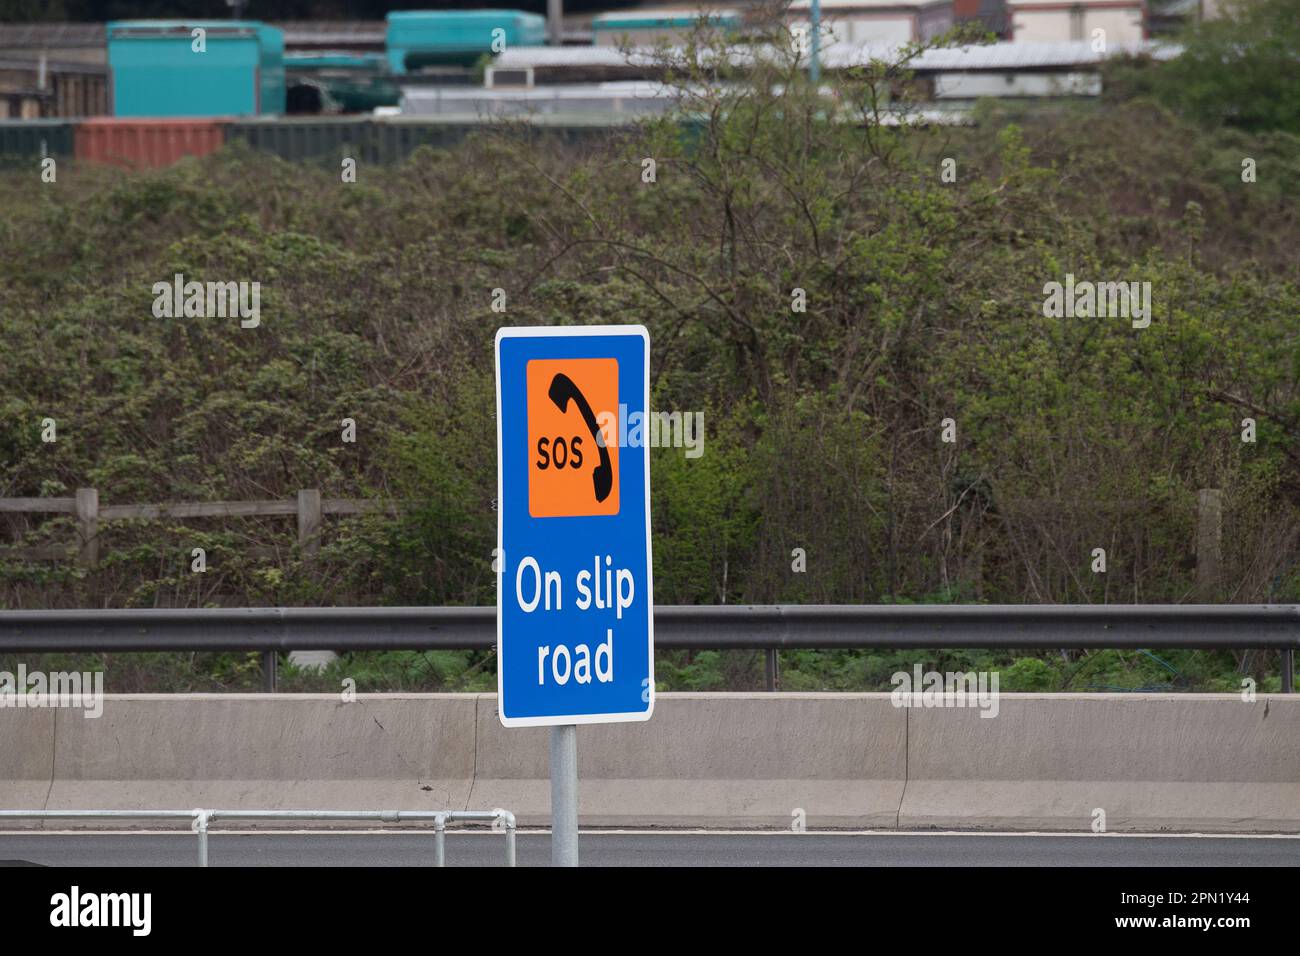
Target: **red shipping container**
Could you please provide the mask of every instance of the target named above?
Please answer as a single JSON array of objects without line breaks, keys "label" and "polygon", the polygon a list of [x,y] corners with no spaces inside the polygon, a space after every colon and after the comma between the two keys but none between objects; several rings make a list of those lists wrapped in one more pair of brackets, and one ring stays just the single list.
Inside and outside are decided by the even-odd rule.
[{"label": "red shipping container", "polygon": [[79,122],[75,128],[74,155],[77,160],[138,168],[153,168],[168,165],[185,156],[205,156],[223,146],[225,120],[199,119],[141,119],[93,118]]}]

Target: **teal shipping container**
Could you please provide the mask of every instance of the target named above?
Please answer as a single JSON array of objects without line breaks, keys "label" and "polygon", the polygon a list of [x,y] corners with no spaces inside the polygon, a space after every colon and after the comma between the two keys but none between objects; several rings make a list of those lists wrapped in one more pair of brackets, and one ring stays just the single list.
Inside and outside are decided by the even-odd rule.
[{"label": "teal shipping container", "polygon": [[285,111],[284,41],[282,31],[255,21],[182,21],[138,20],[106,23],[111,114],[121,117],[197,117],[275,115]]},{"label": "teal shipping container", "polygon": [[482,55],[498,52],[509,46],[539,46],[545,43],[545,18],[518,10],[491,10],[390,12],[387,16],[386,45],[390,70],[395,74],[402,74],[425,65],[472,64]]},{"label": "teal shipping container", "polygon": [[595,46],[619,46],[626,38],[630,43],[650,46],[662,40],[672,44],[684,43],[696,28],[705,28],[724,33],[734,33],[740,29],[743,20],[738,12],[729,10],[708,12],[677,11],[660,13],[632,10],[599,14],[592,20],[593,42]]}]

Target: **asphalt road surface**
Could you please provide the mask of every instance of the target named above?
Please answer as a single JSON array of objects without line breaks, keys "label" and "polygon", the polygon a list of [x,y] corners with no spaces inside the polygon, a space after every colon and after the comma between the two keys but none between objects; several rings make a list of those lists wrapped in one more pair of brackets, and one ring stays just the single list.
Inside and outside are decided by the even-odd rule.
[{"label": "asphalt road surface", "polygon": [[[1300,837],[1253,837],[920,833],[802,833],[582,832],[581,863],[592,866],[1278,866],[1300,866]],[[432,866],[434,857],[432,832],[215,832],[209,837],[209,861],[212,866]],[[191,833],[7,833],[0,833],[0,866],[16,861],[52,866],[195,866],[198,842]],[[446,845],[448,866],[492,866],[504,864],[505,835],[481,832],[449,832]],[[521,832],[516,839],[520,866],[549,865],[549,833]]]}]

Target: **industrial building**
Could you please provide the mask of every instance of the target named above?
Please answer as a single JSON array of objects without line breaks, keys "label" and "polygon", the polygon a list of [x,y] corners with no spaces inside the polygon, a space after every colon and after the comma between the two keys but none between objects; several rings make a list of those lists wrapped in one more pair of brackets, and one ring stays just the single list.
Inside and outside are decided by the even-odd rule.
[{"label": "industrial building", "polygon": [[[742,0],[729,7],[655,6],[570,20],[561,45],[553,44],[544,18],[518,10],[394,11],[385,22],[293,23],[274,25],[251,21],[116,21],[106,24],[0,25],[0,153],[69,155],[87,161],[149,166],[207,153],[235,139],[292,158],[346,154],[396,160],[420,144],[448,144],[491,117],[522,117],[572,136],[672,110],[678,104],[680,87],[668,81],[668,65],[691,33],[707,29],[724,41],[722,50],[739,70],[772,51],[756,40]],[[1050,0],[822,0],[821,66],[826,76],[893,56],[901,45],[932,39],[960,22],[977,22],[988,32],[1015,35],[1016,41],[923,51],[908,62],[925,109],[885,116],[881,122],[967,123],[976,99],[1095,97],[1101,93],[1103,61],[1123,54],[1162,58],[1177,55],[1177,47],[1148,41],[1145,0],[1083,0],[1068,5]],[[809,0],[793,0],[784,14],[794,27],[809,26]],[[195,52],[196,31],[202,31],[203,54]],[[1104,31],[1105,44],[1098,44],[1092,30]]]},{"label": "industrial building", "polygon": [[34,58],[0,57],[0,119],[33,119],[57,117],[102,115],[108,112],[107,91],[107,71],[102,65],[73,61],[54,60],[42,53]]},{"label": "industrial building", "polygon": [[[661,81],[648,50],[682,45],[690,34],[703,28],[752,51],[752,0],[735,0],[724,6],[673,3],[567,17],[557,46],[543,17],[517,10],[394,11],[383,21],[294,21],[271,25],[248,21],[118,21],[108,24],[0,24],[0,117],[223,117],[368,113],[375,109],[439,111],[458,102],[491,102],[537,86],[564,85],[547,102],[627,102],[625,89],[606,86],[583,91],[583,84]],[[1166,33],[1187,19],[1215,15],[1216,0],[820,0],[823,62],[829,70],[861,58],[864,49],[880,56],[901,44],[926,41],[961,23],[972,23],[1005,40],[993,53],[971,53],[969,61],[1005,63],[996,82],[989,66],[957,71],[960,81],[925,73],[935,97],[1096,95],[1100,88],[1097,56],[1142,48],[1149,36]],[[811,0],[792,0],[784,12],[788,23],[806,35],[811,25]],[[1048,57],[1072,61],[1085,55],[1060,44],[1100,44],[1105,49],[1085,52],[1092,60],[1048,68],[1024,66]],[[210,53],[201,61],[189,51],[190,30],[206,27]]]},{"label": "industrial building", "polygon": [[1012,40],[1021,43],[1063,42],[1102,39],[1106,44],[1138,42],[1148,38],[1145,0],[1005,0],[1011,22]]},{"label": "industrial building", "polygon": [[[820,12],[823,33],[830,36],[823,40],[823,48],[866,46],[879,47],[928,40],[952,28],[955,21],[953,0],[820,0]],[[787,9],[790,22],[804,31],[810,29],[811,0],[793,0]]]}]

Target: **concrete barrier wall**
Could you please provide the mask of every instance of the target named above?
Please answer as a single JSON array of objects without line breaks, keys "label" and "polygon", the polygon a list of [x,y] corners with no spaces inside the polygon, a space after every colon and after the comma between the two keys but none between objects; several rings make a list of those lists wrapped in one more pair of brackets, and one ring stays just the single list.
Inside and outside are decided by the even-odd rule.
[{"label": "concrete barrier wall", "polygon": [[[1230,695],[1002,695],[997,718],[981,718],[978,708],[895,708],[888,694],[660,694],[650,722],[579,728],[580,812],[583,826],[789,827],[795,810],[805,811],[808,828],[966,828],[1090,830],[1095,809],[1105,810],[1107,830],[1300,831],[1300,697],[1262,696],[1252,704]],[[361,695],[348,704],[335,695],[108,695],[101,718],[87,720],[79,710],[0,710],[0,806],[7,808],[222,808],[511,809],[525,826],[549,823],[547,729],[503,729],[495,715],[496,695]]]},{"label": "concrete barrier wall", "polygon": [[171,807],[270,808],[344,808],[407,809],[465,807],[474,768],[475,700],[471,695],[369,696],[345,704],[339,696],[243,695],[108,695],[100,718],[86,719],[76,710],[58,711],[48,809]]},{"label": "concrete barrier wall", "polygon": [[[890,705],[887,695],[796,694],[660,694],[649,722],[579,727],[578,735],[580,822],[590,826],[789,827],[796,807],[816,816],[819,827],[894,827],[904,784],[906,715]],[[523,824],[549,824],[548,728],[502,728],[495,714],[496,696],[484,696],[479,703],[478,767],[471,799],[475,805],[510,808]]]},{"label": "concrete barrier wall", "polygon": [[13,710],[0,710],[0,808],[41,808],[45,806],[52,779],[56,712],[52,710]]},{"label": "concrete barrier wall", "polygon": [[908,713],[908,783],[899,816],[899,827],[980,828],[1089,830],[1097,809],[1104,811],[1107,830],[1300,831],[1300,696],[1261,696],[1249,704],[1236,695],[1052,695],[1002,694],[998,717],[983,718],[973,709],[915,709]]}]

